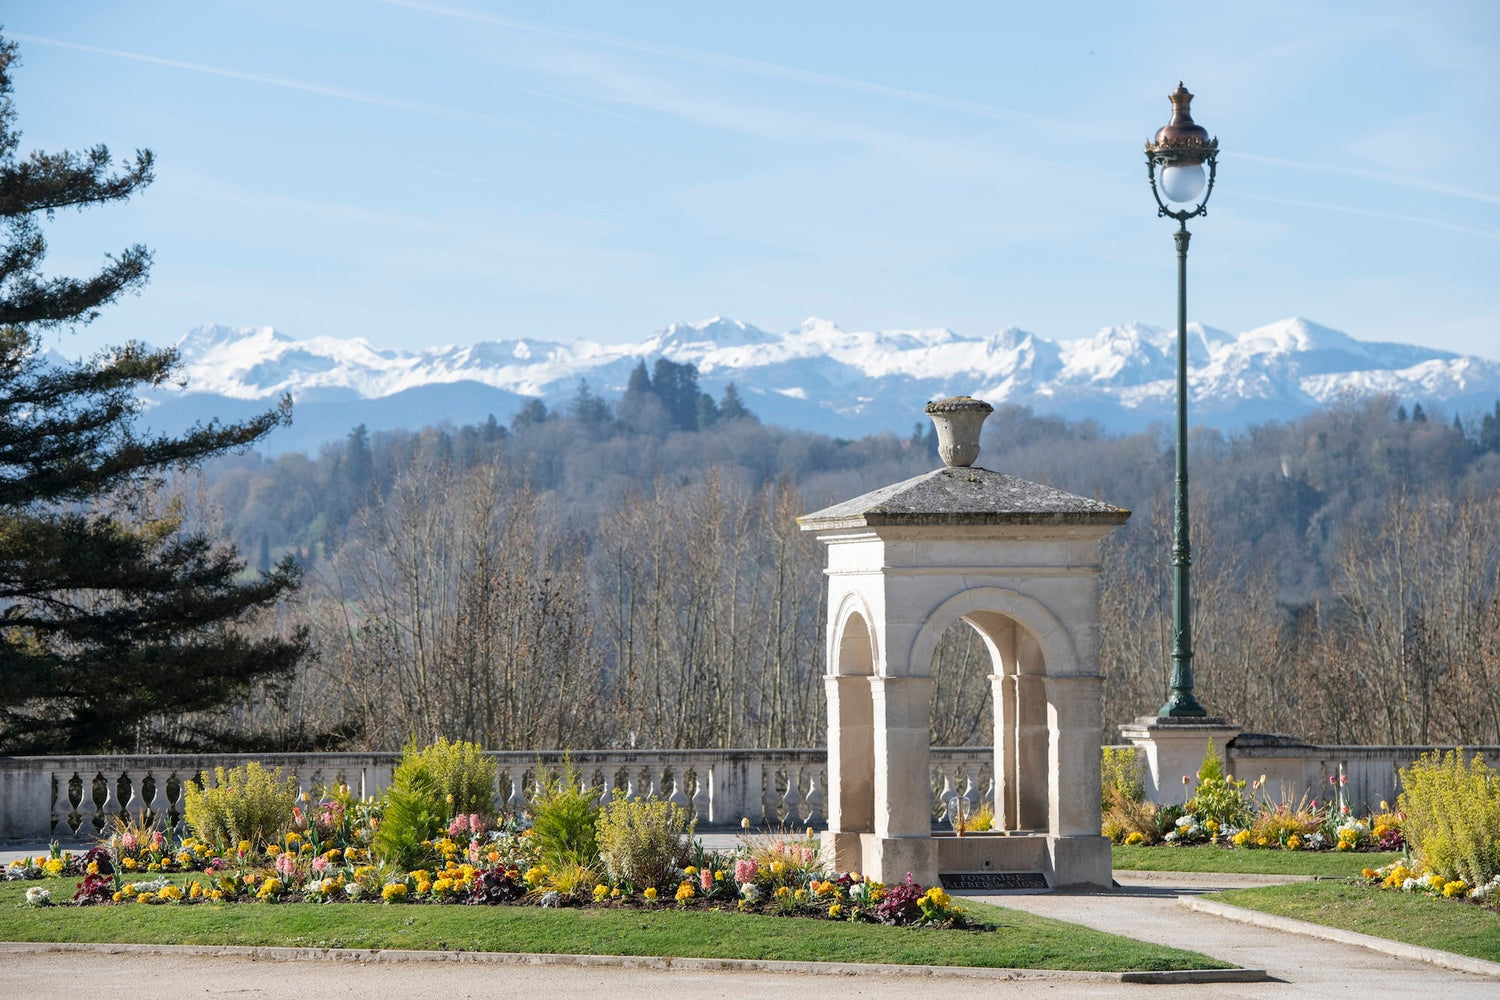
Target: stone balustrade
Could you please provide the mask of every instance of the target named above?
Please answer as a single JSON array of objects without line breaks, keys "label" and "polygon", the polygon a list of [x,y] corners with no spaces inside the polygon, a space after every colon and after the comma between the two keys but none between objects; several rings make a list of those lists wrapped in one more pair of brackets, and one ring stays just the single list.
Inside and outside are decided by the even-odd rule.
[{"label": "stone balustrade", "polygon": [[[191,780],[212,786],[216,768],[230,769],[253,761],[295,777],[300,790],[313,794],[325,786],[347,785],[359,797],[381,794],[390,781],[399,753],[306,753],[0,757],[0,841],[88,840],[122,817],[157,826],[182,823],[183,785]],[[584,784],[599,789],[601,804],[618,791],[630,796],[659,796],[686,808],[702,830],[732,829],[747,818],[753,826],[824,827],[827,754],[821,749],[774,749],[770,750],[592,751],[497,752],[496,803],[507,812],[524,810],[545,775],[558,773],[568,761]],[[933,821],[945,823],[951,799],[963,795],[974,809],[992,793],[990,751],[984,747],[935,750],[932,757]]]},{"label": "stone balustrade", "polygon": [[[307,753],[0,757],[0,840],[42,843],[52,839],[87,840],[122,816],[155,824],[180,824],[185,781],[213,782],[214,768],[228,769],[254,761],[296,777],[300,789],[313,794],[325,785],[347,784],[357,796],[378,795],[387,787],[398,753]],[[631,796],[659,795],[688,809],[701,830],[731,830],[747,818],[753,826],[824,827],[826,820],[827,756],[822,749],[661,750],[576,751],[566,755],[584,784],[600,789],[601,803],[617,790]],[[1314,746],[1285,738],[1243,734],[1227,746],[1227,770],[1243,778],[1268,774],[1268,790],[1274,797],[1327,796],[1327,777],[1345,774],[1344,798],[1355,812],[1368,813],[1383,800],[1394,803],[1399,790],[1397,772],[1433,747]],[[933,748],[930,763],[933,823],[947,827],[953,798],[963,797],[974,811],[993,797],[993,752],[988,748]],[[536,792],[538,777],[561,770],[565,757],[560,751],[492,753],[498,767],[496,803],[507,812],[524,809]],[[1471,748],[1484,755],[1492,766],[1500,765],[1500,747]]]}]

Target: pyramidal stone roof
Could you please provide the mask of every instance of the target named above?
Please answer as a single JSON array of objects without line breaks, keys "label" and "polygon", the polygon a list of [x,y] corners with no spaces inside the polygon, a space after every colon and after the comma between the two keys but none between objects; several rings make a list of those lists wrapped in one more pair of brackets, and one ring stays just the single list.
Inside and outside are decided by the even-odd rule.
[{"label": "pyramidal stone roof", "polygon": [[1131,511],[979,467],[944,467],[802,516],[797,523],[809,530],[862,526],[1105,525],[1124,524]]}]

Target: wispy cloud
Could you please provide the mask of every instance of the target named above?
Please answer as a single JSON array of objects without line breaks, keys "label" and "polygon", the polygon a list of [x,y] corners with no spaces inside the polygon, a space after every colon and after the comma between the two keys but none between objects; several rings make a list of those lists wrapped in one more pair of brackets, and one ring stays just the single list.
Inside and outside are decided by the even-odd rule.
[{"label": "wispy cloud", "polygon": [[9,37],[22,41],[134,61],[184,71],[318,95],[333,99],[371,105],[442,120],[481,124],[550,137],[580,140],[589,138],[454,107],[400,98],[277,75],[252,72],[158,56],[72,42],[40,36],[14,33]]},{"label": "wispy cloud", "polygon": [[411,0],[380,0],[389,5],[415,11],[554,37],[596,46],[602,46],[671,59],[738,73],[859,93],[991,120],[1024,124],[1052,131],[1087,134],[1091,131],[1031,113],[975,101],[902,88],[711,51],[669,45],[602,33],[550,25],[460,8]]},{"label": "wispy cloud", "polygon": [[1236,157],[1250,161],[1278,167],[1370,180],[1389,185],[1493,205],[1500,205],[1500,196],[1417,178],[1355,167],[1272,157],[1252,153],[1234,152],[1225,154],[1225,158]]},{"label": "wispy cloud", "polygon": [[1389,220],[1432,227],[1493,240],[1500,240],[1500,232],[1435,219],[1338,204],[1292,199],[1241,192],[1236,192],[1232,197],[1297,207],[1323,210],[1364,217]]}]

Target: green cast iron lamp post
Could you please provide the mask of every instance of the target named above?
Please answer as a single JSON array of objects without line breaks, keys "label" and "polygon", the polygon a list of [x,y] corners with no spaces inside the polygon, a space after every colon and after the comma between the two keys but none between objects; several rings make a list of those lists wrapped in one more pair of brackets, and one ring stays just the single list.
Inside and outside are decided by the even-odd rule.
[{"label": "green cast iron lamp post", "polygon": [[1172,560],[1174,569],[1172,670],[1168,700],[1158,711],[1158,717],[1196,718],[1208,715],[1193,693],[1191,619],[1187,444],[1187,406],[1186,263],[1190,234],[1185,221],[1206,214],[1206,206],[1214,185],[1218,142],[1190,117],[1191,95],[1181,83],[1169,97],[1173,110],[1172,118],[1145,147],[1151,189],[1158,206],[1158,215],[1176,220],[1179,225],[1174,235],[1178,262],[1176,463]]}]

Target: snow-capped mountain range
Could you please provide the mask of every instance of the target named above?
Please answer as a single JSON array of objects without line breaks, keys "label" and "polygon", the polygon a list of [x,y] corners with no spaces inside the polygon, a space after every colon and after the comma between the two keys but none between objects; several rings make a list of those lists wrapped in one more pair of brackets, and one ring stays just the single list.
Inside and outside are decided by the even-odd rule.
[{"label": "snow-capped mountain range", "polygon": [[[909,432],[927,399],[961,393],[1076,419],[1094,418],[1111,431],[1127,431],[1172,419],[1175,396],[1175,331],[1137,324],[1107,327],[1090,337],[1056,341],[1012,327],[984,337],[965,337],[947,329],[850,332],[819,318],[781,335],[737,321],[716,318],[699,323],[676,323],[637,343],[607,345],[580,340],[568,344],[525,338],[408,351],[380,350],[363,338],[294,338],[270,328],[199,327],[178,342],[187,390],[153,398],[149,423],[165,431],[211,415],[233,419],[262,409],[285,392],[294,396],[294,427],[277,431],[267,445],[274,450],[303,449],[344,436],[358,422],[374,429],[483,421],[491,413],[504,423],[531,397],[541,397],[550,408],[565,407],[582,380],[605,399],[617,398],[636,363],[661,358],[698,367],[701,388],[717,397],[733,381],[748,407],[766,422],[848,437],[881,431]],[[1383,393],[1464,415],[1500,399],[1500,362],[1417,346],[1363,341],[1299,317],[1236,334],[1189,324],[1189,375],[1191,420],[1229,430],[1269,420],[1285,420],[1341,398]]]}]

